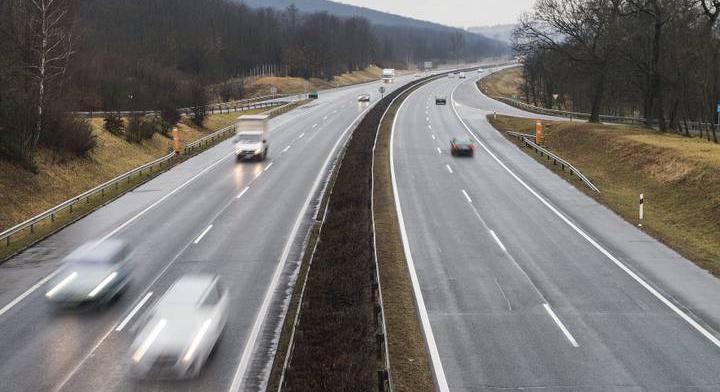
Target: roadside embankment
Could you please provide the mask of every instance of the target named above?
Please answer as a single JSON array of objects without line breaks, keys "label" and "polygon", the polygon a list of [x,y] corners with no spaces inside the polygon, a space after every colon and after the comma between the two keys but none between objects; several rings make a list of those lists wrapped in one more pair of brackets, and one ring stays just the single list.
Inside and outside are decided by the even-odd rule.
[{"label": "roadside embankment", "polygon": [[[543,138],[545,147],[572,163],[601,189],[600,195],[588,190],[584,185],[532,151],[524,149],[531,156],[552,169],[585,192],[620,215],[630,223],[638,225],[639,194],[645,194],[643,229],[711,273],[720,276],[720,146],[697,138],[690,138],[669,134],[663,134],[640,128],[611,126],[573,122],[544,122]],[[536,120],[498,115],[496,120],[489,116],[490,121],[500,132],[510,131],[533,134]],[[516,143],[516,139],[508,138]]]},{"label": "roadside embankment", "polygon": [[502,97],[507,98],[520,97],[522,93],[523,71],[521,66],[501,70],[481,79],[477,82],[478,86],[483,93],[490,97]]}]

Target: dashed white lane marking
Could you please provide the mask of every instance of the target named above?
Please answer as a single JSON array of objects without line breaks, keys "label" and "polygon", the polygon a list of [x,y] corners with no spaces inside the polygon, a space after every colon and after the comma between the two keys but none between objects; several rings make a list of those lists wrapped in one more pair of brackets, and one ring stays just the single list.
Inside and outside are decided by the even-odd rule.
[{"label": "dashed white lane marking", "polygon": [[301,133],[298,137],[298,139],[302,139],[305,135],[305,133]]},{"label": "dashed white lane marking", "polygon": [[253,176],[253,180],[254,180],[260,177],[264,171],[259,171],[261,172],[256,173],[254,177]]},{"label": "dashed white lane marking", "polygon": [[490,233],[493,238],[499,246],[504,252],[507,252],[507,249],[493,230],[490,230]]},{"label": "dashed white lane marking", "polygon": [[196,239],[194,242],[194,244],[198,244],[203,238],[211,229],[213,226],[211,223]]},{"label": "dashed white lane marking", "polygon": [[319,125],[316,123],[312,125],[312,127],[313,129],[317,127]]},{"label": "dashed white lane marking", "polygon": [[430,124],[428,124],[428,128],[431,129],[432,129],[432,125]]},{"label": "dashed white lane marking", "polygon": [[273,162],[270,162],[263,170],[264,172],[268,170],[269,170],[269,168],[274,164],[274,160]]},{"label": "dashed white lane marking", "polygon": [[287,152],[290,148],[291,146],[289,145],[287,146],[281,151],[282,153]]},{"label": "dashed white lane marking", "polygon": [[574,347],[579,347],[579,345],[573,336],[562,322],[551,308],[549,304],[545,303],[543,305],[547,312],[551,317],[566,337],[570,343]]},{"label": "dashed white lane marking", "polygon": [[429,122],[430,121],[429,117],[426,117],[426,121]]},{"label": "dashed white lane marking", "polygon": [[453,174],[453,171],[451,167],[447,164],[445,165],[450,174]]},{"label": "dashed white lane marking", "polygon": [[433,140],[436,140],[436,138],[434,134],[431,135],[431,136]]},{"label": "dashed white lane marking", "polygon": [[328,116],[324,116],[323,119],[323,120],[327,120]]},{"label": "dashed white lane marking", "polygon": [[154,293],[150,291],[145,295],[131,311],[126,317],[115,329],[116,333],[122,331],[124,328],[131,320],[135,315],[149,299]]},{"label": "dashed white lane marking", "polygon": [[249,186],[246,186],[236,197],[236,199],[240,199],[249,189]]},{"label": "dashed white lane marking", "polygon": [[467,192],[466,192],[463,188],[462,193],[466,199],[469,203],[472,203],[472,200],[469,196]]},{"label": "dashed white lane marking", "polygon": [[440,148],[438,147],[436,147],[436,151],[437,150],[439,154],[442,154],[442,152]]}]

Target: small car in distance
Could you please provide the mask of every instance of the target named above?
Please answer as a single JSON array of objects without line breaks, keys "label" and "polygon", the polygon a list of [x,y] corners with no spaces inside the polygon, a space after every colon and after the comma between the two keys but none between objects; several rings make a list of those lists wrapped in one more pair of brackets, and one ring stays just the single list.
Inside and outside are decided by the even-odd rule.
[{"label": "small car in distance", "polygon": [[308,99],[318,99],[318,91],[315,89],[311,90],[310,91],[308,94]]},{"label": "small car in distance", "polygon": [[228,316],[229,296],[220,283],[217,276],[210,274],[187,274],[178,279],[141,319],[141,327],[131,347],[131,368],[134,376],[165,379],[172,378],[182,379],[196,377],[203,367],[218,341],[224,329]]},{"label": "small car in distance", "polygon": [[466,74],[464,72],[460,72],[459,75],[459,79],[464,79],[466,78]]},{"label": "small car in distance", "polygon": [[484,69],[480,68],[477,70],[478,75],[479,74],[480,74],[484,72]]},{"label": "small car in distance", "polygon": [[447,104],[447,100],[446,96],[442,95],[438,95],[440,96],[435,96],[435,104],[438,105],[445,105]]},{"label": "small car in distance", "polygon": [[371,98],[370,94],[365,93],[361,93],[363,94],[358,95],[358,102],[370,102]]},{"label": "small car in distance", "polygon": [[102,242],[90,242],[83,245],[67,256],[61,269],[49,284],[50,289],[46,292],[45,297],[48,302],[63,307],[94,307],[106,304],[119,296],[129,281],[131,269],[129,258],[130,248],[128,244],[121,240],[106,240]]},{"label": "small car in distance", "polygon": [[471,157],[474,155],[475,143],[470,139],[453,137],[450,142],[451,155],[456,157],[461,156],[467,156]]}]

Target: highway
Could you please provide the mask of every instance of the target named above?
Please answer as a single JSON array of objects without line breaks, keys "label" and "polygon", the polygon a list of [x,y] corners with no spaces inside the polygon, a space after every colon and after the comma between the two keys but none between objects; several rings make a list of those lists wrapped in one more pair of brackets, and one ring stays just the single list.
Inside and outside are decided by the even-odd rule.
[{"label": "highway", "polygon": [[[538,117],[484,97],[474,85],[479,75],[473,74],[466,80],[443,78],[416,90],[402,105],[393,128],[392,161],[396,198],[401,214],[407,256],[417,277],[416,295],[425,306],[419,311],[428,318],[424,326],[440,391],[548,390],[557,391],[720,391],[720,281],[620,218],[529,157],[490,126],[485,117],[491,112]],[[450,155],[449,141],[452,136],[473,138],[476,144],[475,158],[455,158]],[[434,95],[447,95],[448,106],[435,106]]]},{"label": "highway", "polygon": [[[282,315],[298,265],[303,245],[329,170],[355,122],[371,105],[357,102],[357,94],[364,92],[372,94],[372,102],[378,101],[378,81],[368,84],[322,91],[318,100],[271,120],[269,158],[263,162],[235,163],[231,141],[226,141],[182,163],[0,265],[0,391],[116,391],[171,390],[219,391],[262,390],[267,378]],[[209,272],[219,274],[231,294],[231,311],[225,333],[200,378],[180,382],[144,381],[133,379],[128,372],[128,350],[139,315],[180,276],[189,272]],[[135,268],[129,288],[118,301],[106,309],[88,312],[57,311],[45,302],[46,283],[68,253],[86,241],[107,238],[125,239],[133,246],[132,261]],[[413,78],[406,75],[385,88],[390,91]]]}]

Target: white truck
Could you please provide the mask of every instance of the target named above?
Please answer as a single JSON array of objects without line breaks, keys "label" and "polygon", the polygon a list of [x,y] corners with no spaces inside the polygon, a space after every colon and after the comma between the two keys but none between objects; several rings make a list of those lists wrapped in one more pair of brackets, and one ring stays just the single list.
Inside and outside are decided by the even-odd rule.
[{"label": "white truck", "polygon": [[245,159],[252,159],[262,161],[267,157],[269,146],[267,139],[268,131],[268,115],[244,115],[239,117],[236,126],[236,135],[234,141],[235,154],[238,161]]},{"label": "white truck", "polygon": [[382,79],[384,83],[393,83],[395,74],[395,69],[383,69],[382,74]]}]

